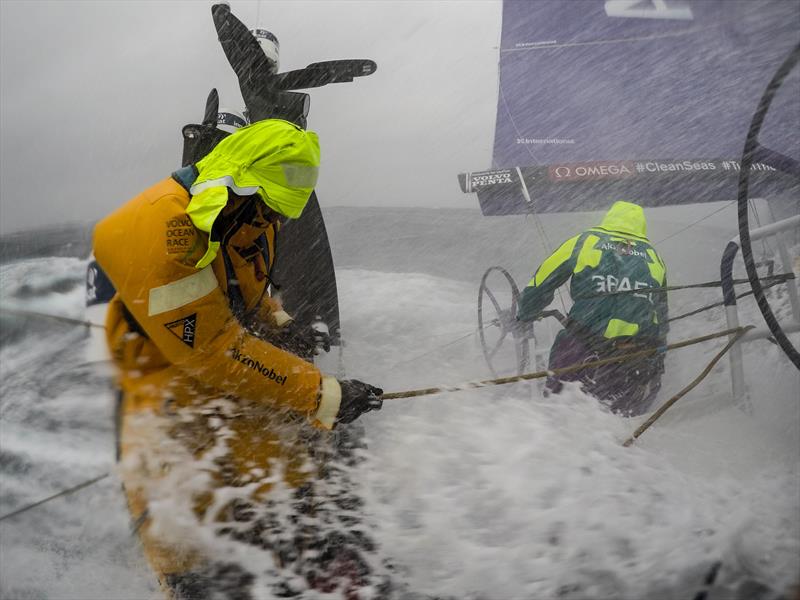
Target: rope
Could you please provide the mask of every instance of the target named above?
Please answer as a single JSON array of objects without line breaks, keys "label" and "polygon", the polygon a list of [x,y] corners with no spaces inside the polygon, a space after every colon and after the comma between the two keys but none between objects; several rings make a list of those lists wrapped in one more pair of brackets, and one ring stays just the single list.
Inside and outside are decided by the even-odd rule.
[{"label": "rope", "polygon": [[[479,330],[475,330],[465,334],[453,340],[417,356],[393,364],[390,369],[413,362],[474,335]],[[724,301],[719,301],[668,319],[668,323],[699,314],[707,310],[724,305]],[[647,291],[665,291],[698,287],[714,287],[721,285],[720,281],[682,286],[670,286],[663,288],[648,288]],[[779,275],[773,275],[761,279],[766,280],[773,279],[763,289],[769,288],[795,278],[794,274],[788,273]],[[641,292],[642,290],[624,291],[597,295],[597,296]],[[752,290],[736,295],[737,300],[753,294]],[[485,325],[484,329],[499,324],[499,319],[494,319]],[[749,280],[734,280],[734,284],[749,283]]]},{"label": "rope", "polygon": [[[538,213],[534,212],[530,212],[525,215],[533,215],[534,224],[539,234],[539,238],[545,253],[545,256],[549,256],[552,252],[552,245],[547,235]],[[500,85],[500,96],[510,122],[517,134],[517,137],[524,137],[516,123],[514,117],[509,109],[502,85]],[[556,291],[563,310],[567,311],[566,304],[560,286]],[[538,163],[529,145],[524,145],[526,151],[534,164]],[[523,179],[521,169],[517,173],[520,178],[520,184],[524,190],[526,185]]]},{"label": "rope", "polygon": [[727,208],[736,202],[736,200],[727,203],[722,207],[691,223],[685,227],[664,238],[653,243],[653,245],[658,245],[669,239],[676,236],[693,227],[708,218],[718,213]]},{"label": "rope", "polygon": [[[465,334],[453,340],[424,353],[409,359],[394,363],[388,370],[392,370],[398,366],[413,362],[454,344],[476,334],[478,330],[476,329]],[[485,328],[499,324],[499,319],[495,319],[487,324],[483,327]]]},{"label": "rope", "polygon": [[[539,233],[543,248],[546,256],[549,256],[552,252],[551,248],[552,246],[546,234],[543,224],[540,219],[538,213],[528,213],[533,215],[534,223]],[[562,293],[561,286],[560,286],[555,290],[564,311],[567,312],[566,304]],[[521,171],[520,176],[521,178]]]},{"label": "rope", "polygon": [[[434,353],[476,334],[477,330],[468,333],[422,354],[416,356],[393,364],[390,368],[393,369],[398,366],[410,363]],[[667,322],[672,322],[696,315],[711,309],[724,305],[724,301],[719,301],[677,316],[669,318]],[[765,290],[780,284],[795,277],[791,274],[784,275],[772,276],[777,279],[764,286]],[[484,326],[484,328],[499,325],[499,319],[493,319]],[[753,294],[752,290],[736,295],[737,300]],[[745,281],[741,280],[736,283],[742,283]]]},{"label": "rope", "polygon": [[105,473],[71,488],[59,492],[44,499],[28,505],[5,515],[0,516],[0,521],[16,516],[39,506],[57,498],[71,494],[96,483],[109,476],[109,473]]},{"label": "rope", "polygon": [[721,337],[732,335],[749,330],[752,326],[734,328],[690,339],[660,347],[648,349],[631,353],[557,369],[541,371],[519,375],[475,382],[468,382],[457,386],[425,388],[401,392],[384,393],[381,400],[389,400],[416,397],[447,392],[460,391],[542,378],[570,373],[588,368],[626,361],[696,344]]},{"label": "rope", "polygon": [[[59,315],[9,308],[0,306],[0,312],[26,317],[36,317],[49,319],[71,324],[104,329],[104,324]],[[719,287],[722,281],[712,281],[703,283],[675,286],[646,288],[645,292],[665,292],[685,289]],[[449,346],[475,334],[477,330],[474,330],[428,352],[395,364],[396,366],[415,361],[443,348]],[[761,281],[769,282],[765,289],[796,278],[793,273],[785,273],[761,278]],[[575,299],[588,299],[598,297],[622,295],[637,293],[643,293],[642,289],[593,294]],[[724,304],[724,302],[717,302],[669,319],[670,322],[684,318]],[[748,279],[733,280],[732,284],[740,284],[749,283]],[[498,319],[494,319],[485,325],[484,328],[498,324]],[[736,296],[737,299],[750,295],[753,291],[748,291]]]},{"label": "rope", "polygon": [[731,338],[722,350],[716,354],[701,373],[687,386],[668,400],[624,442],[623,446],[628,447],[675,403],[700,383],[723,356],[747,331],[755,327],[751,325],[740,328]]},{"label": "rope", "polygon": [[[719,301],[694,310],[675,317],[669,318],[666,322],[671,322],[695,315],[710,309],[724,305],[726,301]],[[753,289],[734,296],[737,300],[750,295],[754,294]],[[772,282],[764,286],[765,290],[785,282],[782,280]]]},{"label": "rope", "polygon": [[[726,330],[678,342],[661,347],[653,348],[619,356],[574,365],[550,371],[542,371],[515,376],[467,383],[452,387],[427,388],[409,391],[383,394],[382,399],[387,400],[416,397],[454,391],[460,391],[566,374],[585,369],[613,363],[620,363],[662,352],[697,344],[724,336],[733,336],[726,345],[712,360],[695,380],[668,401],[641,426],[633,434],[623,445],[629,446],[677,401],[702,381],[721,358],[745,333],[755,327],[751,325]],[[1,521],[17,516],[53,500],[76,492],[92,485],[108,477],[110,473],[106,473],[11,512],[0,517]]]}]

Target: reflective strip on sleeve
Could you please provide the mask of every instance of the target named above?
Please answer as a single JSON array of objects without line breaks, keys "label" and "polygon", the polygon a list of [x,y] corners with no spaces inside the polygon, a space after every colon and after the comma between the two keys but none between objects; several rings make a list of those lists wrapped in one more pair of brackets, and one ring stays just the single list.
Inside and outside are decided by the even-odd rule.
[{"label": "reflective strip on sleeve", "polygon": [[339,382],[334,377],[324,376],[321,383],[321,393],[319,406],[317,411],[314,416],[315,421],[325,429],[332,430],[340,408],[341,398],[341,388]]},{"label": "reflective strip on sleeve", "polygon": [[205,181],[197,183],[190,188],[190,192],[193,196],[198,195],[203,191],[215,187],[224,186],[231,189],[235,193],[242,196],[249,196],[258,192],[260,186],[250,186],[242,187],[237,185],[232,176],[224,176],[219,178]]},{"label": "reflective strip on sleeve", "polygon": [[600,239],[598,236],[590,235],[586,239],[579,251],[574,272],[579,273],[588,267],[593,268],[598,266],[602,258],[602,251],[595,248],[596,244]]},{"label": "reflective strip on sleeve", "polygon": [[528,287],[539,287],[557,268],[570,259],[574,250],[576,244],[580,236],[575,236],[562,244],[555,252],[545,259],[528,284]]},{"label": "reflective strip on sleeve", "polygon": [[294,319],[284,310],[279,310],[272,313],[278,327],[282,327]]},{"label": "reflective strip on sleeve", "polygon": [[198,272],[174,282],[156,288],[152,288],[149,293],[148,316],[153,316],[176,309],[191,303],[207,295],[219,286],[211,266],[207,266]]},{"label": "reflective strip on sleeve", "polygon": [[649,269],[652,277],[657,281],[659,285],[663,285],[666,271],[665,267],[659,256],[656,254],[655,250],[651,248],[647,248],[646,251],[651,260],[648,264]]}]

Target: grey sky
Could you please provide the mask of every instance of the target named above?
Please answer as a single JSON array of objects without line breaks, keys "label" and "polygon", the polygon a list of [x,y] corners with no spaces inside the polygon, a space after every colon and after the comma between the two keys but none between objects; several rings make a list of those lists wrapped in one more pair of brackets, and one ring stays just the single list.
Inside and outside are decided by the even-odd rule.
[{"label": "grey sky", "polygon": [[[201,121],[206,97],[212,87],[218,88],[222,107],[243,108],[237,82],[217,40],[210,13],[211,1],[32,1],[0,0],[0,229],[2,233],[64,222],[86,221],[98,218],[180,166],[182,143],[180,129],[185,123]],[[476,197],[460,193],[456,173],[490,167],[494,125],[501,2],[482,0],[380,0],[256,1],[232,0],[231,9],[247,26],[268,28],[281,39],[281,71],[302,67],[314,61],[342,58],[369,58],[377,61],[378,71],[370,77],[313,91],[309,128],[319,132],[323,155],[319,190],[322,207],[335,205],[477,207]]]}]

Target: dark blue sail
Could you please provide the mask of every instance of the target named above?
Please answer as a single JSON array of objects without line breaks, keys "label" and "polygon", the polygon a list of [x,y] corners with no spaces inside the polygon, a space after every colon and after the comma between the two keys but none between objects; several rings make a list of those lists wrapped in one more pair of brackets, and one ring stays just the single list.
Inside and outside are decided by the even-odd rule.
[{"label": "dark blue sail", "polygon": [[[593,210],[623,197],[648,206],[730,200],[735,199],[739,164],[749,124],[764,89],[781,63],[800,41],[800,3],[782,0],[745,1],[731,0],[536,0],[504,0],[497,113],[492,170],[459,176],[464,192],[477,192],[484,214]],[[800,76],[792,72],[782,86],[761,136],[764,144],[787,156],[800,159]],[[764,194],[779,193],[797,184],[797,180],[768,164],[756,164],[752,183]]]}]

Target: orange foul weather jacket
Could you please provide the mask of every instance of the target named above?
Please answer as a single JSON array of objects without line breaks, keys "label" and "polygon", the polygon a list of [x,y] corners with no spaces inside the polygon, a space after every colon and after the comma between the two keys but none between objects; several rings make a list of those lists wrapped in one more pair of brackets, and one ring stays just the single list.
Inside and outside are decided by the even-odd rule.
[{"label": "orange foul weather jacket", "polygon": [[[232,312],[228,294],[231,279],[238,285],[246,312],[257,312],[260,319],[277,327],[289,318],[277,302],[267,297],[268,273],[272,263],[275,231],[271,228],[255,231],[251,226],[233,238],[209,265],[199,270],[194,267],[207,249],[207,235],[194,227],[185,210],[191,198],[187,189],[173,176],[144,191],[98,224],[94,233],[94,251],[97,261],[117,289],[107,316],[107,340],[120,373],[120,385],[134,408],[161,410],[166,403],[189,404],[200,395],[231,396],[304,414],[316,425],[330,430],[339,404],[320,402],[322,388],[328,381],[315,366],[247,332]],[[266,242],[266,251],[255,251],[254,246]]]},{"label": "orange foul weather jacket", "polygon": [[[291,319],[269,295],[269,273],[274,260],[276,226],[244,224],[224,243],[212,238],[213,224],[228,201],[230,189],[292,218],[299,216],[313,188],[318,149],[315,136],[286,122],[271,119],[243,128],[221,141],[207,157],[149,188],[95,225],[93,255],[116,289],[106,317],[107,342],[118,371],[121,400],[120,447],[121,473],[130,509],[146,553],[159,578],[196,568],[203,562],[201,545],[186,538],[199,524],[191,518],[228,521],[231,499],[257,500],[274,487],[276,470],[287,485],[297,487],[315,476],[310,442],[327,439],[325,431],[333,428],[340,404],[341,390],[336,378],[324,376],[315,366],[249,332],[242,323],[257,323],[260,330],[283,326]],[[189,528],[171,536],[177,516]]]}]

